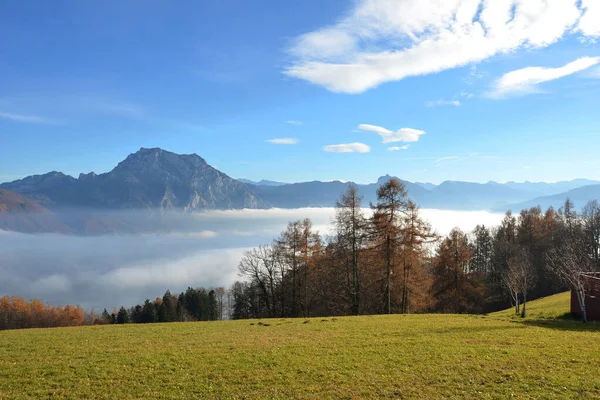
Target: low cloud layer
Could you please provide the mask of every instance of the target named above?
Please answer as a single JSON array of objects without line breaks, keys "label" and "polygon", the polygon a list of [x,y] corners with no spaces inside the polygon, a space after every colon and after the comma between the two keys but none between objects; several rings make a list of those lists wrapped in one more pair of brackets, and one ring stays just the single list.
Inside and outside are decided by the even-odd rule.
[{"label": "low cloud layer", "polygon": [[[14,295],[30,298],[37,298],[56,304],[80,304],[87,309],[94,308],[98,310],[124,305],[129,306],[163,294],[167,288],[176,293],[185,290],[187,286],[198,287],[228,286],[237,279],[237,266],[243,252],[248,248],[271,242],[285,227],[287,222],[308,217],[312,220],[315,229],[327,236],[334,213],[333,208],[216,211],[183,215],[176,213],[162,215],[171,230],[158,234],[107,235],[86,237],[56,234],[44,234],[32,235],[0,231],[0,295]],[[477,224],[495,225],[501,220],[501,215],[484,212],[467,212],[432,210],[422,210],[423,217],[431,222],[438,233],[445,234],[455,225],[469,231]],[[126,216],[132,221],[140,216]]]}]

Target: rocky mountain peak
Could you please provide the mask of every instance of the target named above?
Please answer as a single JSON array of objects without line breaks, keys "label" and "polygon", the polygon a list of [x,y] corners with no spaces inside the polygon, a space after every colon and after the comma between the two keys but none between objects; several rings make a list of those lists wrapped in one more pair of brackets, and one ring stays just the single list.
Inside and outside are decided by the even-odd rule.
[{"label": "rocky mountain peak", "polygon": [[78,180],[82,181],[85,180],[90,180],[98,176],[97,175],[95,172],[91,172],[87,174],[81,173],[80,174],[78,178]]}]

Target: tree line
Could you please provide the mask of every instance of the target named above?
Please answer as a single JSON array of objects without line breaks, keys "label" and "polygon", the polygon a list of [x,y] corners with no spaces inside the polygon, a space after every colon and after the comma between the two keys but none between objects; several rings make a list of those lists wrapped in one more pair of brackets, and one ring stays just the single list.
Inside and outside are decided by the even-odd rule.
[{"label": "tree line", "polygon": [[371,212],[365,212],[358,188],[352,184],[337,202],[331,235],[324,237],[314,230],[309,219],[290,222],[282,233],[270,244],[246,251],[239,265],[239,272],[242,278],[230,288],[232,303],[231,317],[235,319],[249,318],[440,312],[445,313],[475,313],[488,312],[515,306],[515,313],[526,315],[526,301],[570,289],[580,290],[585,298],[585,286],[578,277],[583,273],[599,270],[600,208],[597,201],[590,201],[578,215],[569,199],[558,211],[551,207],[543,212],[540,207],[523,210],[517,215],[507,212],[499,226],[491,227],[479,225],[469,234],[455,227],[446,237],[440,237],[420,215],[418,206],[409,199],[403,184],[393,177],[377,190],[377,203],[369,205]]},{"label": "tree line", "polygon": [[85,318],[85,312],[81,307],[68,305],[63,307],[61,306],[53,306],[47,303],[45,304],[36,299],[29,301],[23,298],[12,296],[5,296],[0,299],[0,330],[30,328],[37,328],[75,326],[82,325]]},{"label": "tree line", "polygon": [[147,298],[143,304],[139,304],[127,309],[123,306],[118,310],[114,310],[110,314],[105,308],[102,313],[100,323],[113,324],[140,323],[175,322],[204,321],[211,321],[223,319],[225,304],[225,288],[220,288],[207,290],[203,288],[190,288],[176,296],[167,290],[162,298],[158,296],[154,302]]},{"label": "tree line", "polygon": [[171,294],[168,289],[162,297],[158,297],[153,301],[146,299],[144,303],[133,306],[128,309],[123,306],[109,313],[105,308],[101,314],[97,314],[93,309],[87,313],[80,305],[53,306],[36,299],[29,301],[23,298],[12,296],[5,296],[0,299],[0,330],[15,329],[56,327],[113,324],[141,323],[176,322],[203,321],[213,321],[227,318],[226,301],[226,291],[222,287],[214,289],[196,288],[190,288],[176,296]]}]

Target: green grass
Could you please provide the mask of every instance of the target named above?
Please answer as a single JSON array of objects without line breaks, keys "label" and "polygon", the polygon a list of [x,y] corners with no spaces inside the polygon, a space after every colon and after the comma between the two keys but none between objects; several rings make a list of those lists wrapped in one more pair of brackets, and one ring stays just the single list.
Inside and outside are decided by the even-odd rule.
[{"label": "green grass", "polygon": [[[500,314],[491,316],[448,315],[372,316],[302,320],[262,320],[271,326],[258,325],[256,321],[236,321],[43,329],[0,332],[0,399],[41,399],[45,398],[106,399],[281,398],[336,399],[364,398],[467,399],[478,398],[600,398],[600,326],[565,320],[511,319]],[[564,308],[563,299],[553,308]],[[529,304],[533,313],[536,303]]]},{"label": "green grass", "polygon": [[[564,292],[536,300],[527,304],[527,315],[529,319],[559,318],[567,316],[570,314],[570,292]],[[519,318],[516,317],[514,308],[490,314],[493,316],[512,317]]]}]

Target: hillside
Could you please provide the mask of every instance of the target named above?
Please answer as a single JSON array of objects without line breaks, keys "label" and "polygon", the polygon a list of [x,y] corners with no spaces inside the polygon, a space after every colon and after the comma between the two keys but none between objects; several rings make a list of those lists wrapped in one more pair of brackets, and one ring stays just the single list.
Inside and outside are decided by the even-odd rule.
[{"label": "hillside", "polygon": [[[570,300],[571,292],[564,292],[532,301],[527,303],[527,314],[529,319],[554,318],[559,318],[569,314],[570,312]],[[513,308],[489,314],[493,316],[504,317],[514,317],[515,313]]]},{"label": "hillside", "polygon": [[[597,378],[600,325],[562,320],[516,320],[500,316],[436,315],[402,315],[329,318],[255,320],[41,329],[0,332],[0,396],[12,399],[41,398],[108,398],[132,399],[221,398],[300,398],[304,399],[349,398],[463,399],[468,398],[594,398],[600,394],[600,384]],[[538,306],[532,301],[531,312]]]},{"label": "hillside", "polygon": [[564,205],[567,198],[572,201],[576,209],[581,209],[589,200],[600,200],[600,184],[595,184],[576,188],[565,192],[549,196],[538,197],[527,201],[509,205],[508,208],[515,210],[534,207],[539,205],[542,209],[546,209],[551,206],[557,209]]},{"label": "hillside", "polygon": [[58,216],[36,203],[22,196],[4,189],[0,189],[0,230],[15,230],[27,233],[50,232],[59,232],[66,233],[72,230],[62,222]]}]

